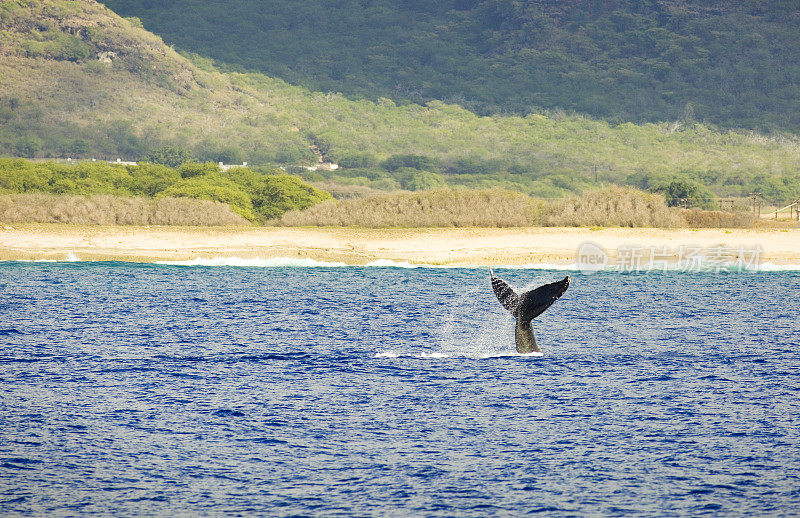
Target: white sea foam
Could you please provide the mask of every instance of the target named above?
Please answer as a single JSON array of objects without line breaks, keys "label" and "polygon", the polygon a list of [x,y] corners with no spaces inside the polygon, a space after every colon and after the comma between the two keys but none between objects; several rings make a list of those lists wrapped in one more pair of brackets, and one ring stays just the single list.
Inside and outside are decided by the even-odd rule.
[{"label": "white sea foam", "polygon": [[[352,265],[342,262],[321,261],[309,258],[276,257],[267,259],[234,257],[195,258],[190,260],[168,261],[155,261],[160,265],[219,267],[224,266],[249,267],[298,267],[302,268],[319,267],[333,268],[362,266],[370,267],[412,269],[421,268],[439,269],[443,268],[474,269],[486,268],[486,266],[470,264],[448,265],[421,263],[414,263],[407,261],[396,261],[388,259],[378,259],[363,265]],[[743,265],[734,262],[722,263],[707,261],[702,261],[690,265],[678,262],[663,264],[641,264],[634,268],[623,269],[618,265],[608,265],[600,271],[613,273],[614,272],[629,271],[655,273],[666,271],[691,273],[720,271],[753,273],[760,272],[783,272],[800,271],[800,264],[776,264],[768,262],[752,265]],[[497,270],[522,270],[581,271],[578,264],[528,263],[520,265],[497,265],[492,267]],[[62,259],[47,259],[0,261],[1,262],[31,262],[38,263],[83,262],[74,252],[70,252]]]},{"label": "white sea foam", "polygon": [[401,356],[401,355],[402,354],[391,351],[387,351],[383,352],[375,353],[374,357],[377,358],[397,358]]},{"label": "white sea foam", "polygon": [[64,259],[21,259],[6,261],[0,261],[1,262],[14,262],[37,263],[48,263],[71,262],[80,262],[84,261],[77,256],[77,255],[72,252],[68,252]]},{"label": "white sea foam", "polygon": [[578,271],[579,267],[574,263],[563,265],[565,264],[539,263],[529,263],[521,265],[509,265],[505,266],[501,265],[493,268],[502,269],[549,270],[574,271]]},{"label": "white sea foam", "polygon": [[164,265],[187,266],[225,266],[248,267],[342,267],[349,266],[345,263],[320,261],[308,258],[292,258],[280,257],[267,259],[253,258],[225,257],[203,258],[198,257],[192,260],[174,261],[157,261],[156,264]]},{"label": "white sea foam", "polygon": [[777,265],[770,262],[760,263],[759,270],[767,272],[776,271],[800,271],[800,265],[798,264]]},{"label": "white sea foam", "polygon": [[370,267],[382,267],[405,268],[418,268],[426,266],[426,265],[414,263],[411,263],[407,261],[396,261],[388,259],[380,259],[373,261],[366,264],[363,266]]},{"label": "white sea foam", "polygon": [[[255,258],[225,257],[197,258],[189,260],[169,261],[157,261],[156,264],[165,265],[190,266],[230,266],[253,267],[338,267],[359,266],[361,265],[349,265],[343,262],[334,262],[320,261],[308,258],[295,258],[279,257],[267,259]],[[407,261],[396,261],[389,259],[378,259],[362,265],[365,267],[396,268],[410,269],[423,268],[454,268],[469,269],[484,268],[484,266],[476,265],[448,265],[421,263],[414,263]],[[576,270],[575,265],[530,264],[522,265],[497,266],[497,268],[508,269]]]}]

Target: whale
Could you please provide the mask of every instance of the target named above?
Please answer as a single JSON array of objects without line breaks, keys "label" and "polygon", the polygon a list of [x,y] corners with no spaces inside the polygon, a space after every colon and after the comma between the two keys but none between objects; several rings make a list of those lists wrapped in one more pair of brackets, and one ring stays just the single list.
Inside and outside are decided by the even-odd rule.
[{"label": "whale", "polygon": [[542,352],[535,339],[531,324],[532,320],[541,314],[563,295],[569,286],[570,282],[569,276],[559,281],[544,285],[532,290],[519,294],[504,280],[495,276],[490,267],[491,285],[496,296],[501,305],[512,314],[516,320],[515,331],[515,341],[517,353],[525,353]]}]

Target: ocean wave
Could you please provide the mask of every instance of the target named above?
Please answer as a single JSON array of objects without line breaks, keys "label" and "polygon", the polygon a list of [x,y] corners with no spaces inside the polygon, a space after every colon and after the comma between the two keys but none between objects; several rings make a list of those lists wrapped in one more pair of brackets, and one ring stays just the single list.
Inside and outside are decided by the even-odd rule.
[{"label": "ocean wave", "polygon": [[[634,267],[610,264],[600,269],[588,269],[577,263],[563,264],[548,263],[500,264],[491,266],[497,270],[540,270],[578,272],[589,274],[600,272],[611,273],[648,273],[671,272],[694,273],[724,272],[733,273],[784,272],[800,271],[800,264],[776,264],[768,262],[752,265],[744,265],[734,262],[723,263],[705,260],[689,264],[677,262],[652,264],[648,263],[638,265]],[[327,268],[357,267],[413,269],[423,268],[436,269],[485,269],[488,265],[466,264],[443,264],[421,263],[388,259],[378,259],[362,265],[303,258],[279,257],[265,259],[261,258],[244,258],[233,256],[227,257],[194,258],[189,260],[155,261],[155,265],[218,267],[223,266],[246,267],[263,267],[274,268],[285,267],[312,268],[316,267]],[[69,252],[63,259],[10,260],[1,262],[44,263],[79,262],[90,262],[80,258],[74,252]]]},{"label": "ocean wave", "polygon": [[763,271],[767,272],[774,271],[800,271],[800,265],[796,264],[778,265],[770,262],[760,263],[759,271]]},{"label": "ocean wave", "polygon": [[203,258],[198,257],[192,260],[174,261],[157,261],[156,264],[162,265],[185,266],[224,266],[247,267],[344,267],[349,266],[345,263],[320,261],[308,258],[293,258],[279,257],[267,259],[253,258],[225,257]]},{"label": "ocean wave", "polygon": [[363,266],[368,267],[382,267],[405,268],[418,268],[428,266],[428,267],[433,266],[417,263],[413,263],[406,261],[396,261],[388,259],[379,259],[368,263]]},{"label": "ocean wave", "polygon": [[[381,267],[404,268],[414,269],[418,268],[453,269],[472,269],[487,268],[487,265],[467,264],[444,264],[422,263],[414,263],[407,261],[397,261],[389,259],[377,259],[362,266],[367,267]],[[493,268],[502,269],[525,269],[548,270],[558,270],[577,271],[578,267],[575,263],[563,265],[549,263],[530,263],[519,265],[502,265],[492,266]]]},{"label": "ocean wave", "polygon": [[[297,258],[279,257],[267,259],[255,258],[225,257],[199,258],[189,260],[173,261],[156,261],[160,265],[195,266],[279,267],[325,267],[329,268],[352,267],[413,269],[423,268],[438,269],[475,269],[488,268],[484,265],[466,264],[443,264],[415,263],[408,261],[397,261],[389,259],[378,259],[362,265],[356,265],[339,262],[322,261],[308,258]],[[787,271],[800,271],[800,264],[777,265],[769,262],[753,265],[744,265],[734,262],[723,263],[707,261],[688,264],[683,263],[651,264],[643,264],[624,268],[619,265],[607,265],[598,271],[612,273],[625,273],[629,272],[646,273],[668,272],[703,273],[722,271],[732,273],[740,272],[747,273]],[[586,274],[595,273],[599,270],[584,270],[579,264],[528,263],[517,265],[494,265],[494,269],[517,270],[538,270],[582,272]]]},{"label": "ocean wave", "polygon": [[24,259],[4,260],[0,260],[0,262],[12,262],[35,263],[48,263],[71,262],[81,262],[85,261],[81,259],[74,253],[69,251],[63,259]]}]

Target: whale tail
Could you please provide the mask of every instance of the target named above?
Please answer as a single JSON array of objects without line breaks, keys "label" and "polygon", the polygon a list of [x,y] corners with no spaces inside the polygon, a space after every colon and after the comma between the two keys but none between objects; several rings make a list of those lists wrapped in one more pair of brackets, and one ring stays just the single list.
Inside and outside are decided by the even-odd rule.
[{"label": "whale tail", "polygon": [[517,321],[515,333],[517,351],[525,353],[526,352],[540,351],[535,341],[530,324],[532,320],[541,314],[563,295],[570,283],[569,275],[560,281],[544,285],[532,290],[519,294],[505,281],[495,276],[492,270],[490,269],[492,287],[501,305],[513,315]]}]

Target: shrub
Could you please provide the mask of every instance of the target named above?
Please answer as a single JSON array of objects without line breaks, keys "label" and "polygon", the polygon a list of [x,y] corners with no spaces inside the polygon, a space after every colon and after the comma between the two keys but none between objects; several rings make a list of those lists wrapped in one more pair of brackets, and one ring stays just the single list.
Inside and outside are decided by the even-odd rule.
[{"label": "shrub", "polygon": [[211,162],[200,163],[194,162],[185,162],[177,169],[182,178],[190,178],[198,176],[208,175],[221,172],[217,163]]},{"label": "shrub", "polygon": [[230,210],[230,206],[217,202],[184,198],[165,198],[153,199],[118,197],[106,195],[87,196],[59,195],[39,193],[0,195],[0,221],[8,223],[57,223],[114,225],[200,225],[205,226],[228,225],[247,225],[247,221]]},{"label": "shrub", "polygon": [[399,177],[399,182],[403,189],[414,191],[433,189],[444,185],[444,179],[438,174],[426,171],[421,171],[409,168],[399,168],[396,173]]},{"label": "shrub", "polygon": [[421,170],[430,170],[435,169],[435,161],[429,157],[420,155],[408,154],[395,154],[388,158],[388,159],[381,163],[381,166],[388,171],[393,172],[403,167]]},{"label": "shrub", "polygon": [[24,136],[19,139],[15,145],[15,149],[19,156],[33,158],[41,151],[43,144],[42,140],[34,136]]},{"label": "shrub", "polygon": [[582,195],[553,201],[546,207],[543,221],[545,225],[556,226],[593,226],[616,227],[670,227],[679,226],[682,222],[678,212],[667,207],[662,196],[626,187],[609,187],[599,190],[586,192]]},{"label": "shrub", "polygon": [[251,221],[255,219],[252,202],[249,196],[234,183],[228,179],[218,175],[211,175],[200,177],[195,177],[182,180],[159,193],[157,197],[161,198],[168,197],[201,199],[220,202],[229,205],[234,212]]},{"label": "shrub", "polygon": [[163,147],[153,150],[142,158],[143,161],[164,165],[171,167],[178,167],[187,162],[191,159],[189,152],[184,149],[174,146],[163,146]]},{"label": "shrub", "polygon": [[356,153],[352,154],[347,154],[341,157],[338,157],[336,161],[341,168],[373,168],[378,166],[378,161],[374,155],[369,153]]},{"label": "shrub", "polygon": [[710,211],[697,209],[682,210],[682,215],[686,226],[696,228],[748,228],[754,225],[755,218],[750,212],[738,212]]},{"label": "shrub", "polygon": [[210,200],[230,204],[233,210],[249,220],[263,222],[279,216],[288,210],[308,208],[315,203],[331,198],[329,194],[303,182],[299,178],[283,174],[261,174],[245,168],[236,168],[224,173],[213,163],[184,163],[177,170],[163,165],[148,163],[132,166],[122,166],[100,162],[80,162],[76,164],[61,164],[53,162],[35,163],[20,159],[0,159],[0,191],[13,193],[42,192],[79,195],[106,194],[125,197],[136,196],[189,198]]},{"label": "shrub", "polygon": [[133,194],[143,196],[153,197],[158,193],[163,191],[172,185],[180,181],[182,177],[180,173],[174,169],[166,166],[154,164],[141,164],[135,167],[128,167],[127,169],[132,172],[131,190]]},{"label": "shrub", "polygon": [[711,209],[716,208],[716,204],[708,190],[702,185],[694,181],[684,178],[682,179],[675,179],[668,183],[652,189],[653,192],[660,192],[664,194],[668,206],[673,207],[685,206],[690,207],[699,207],[705,209]]},{"label": "shrub", "polygon": [[520,193],[498,189],[480,191],[461,189],[438,189],[413,193],[399,193],[379,195],[356,199],[326,201],[303,211],[289,211],[282,217],[281,222],[286,225],[297,226],[319,225],[326,226],[401,227],[459,227],[472,226],[481,227],[532,226],[538,223],[542,203]]},{"label": "shrub", "polygon": [[323,201],[331,199],[330,194],[303,182],[298,178],[287,175],[269,175],[264,177],[264,188],[258,191],[254,197],[254,204],[262,219],[268,219],[278,217],[291,210],[303,210]]}]

